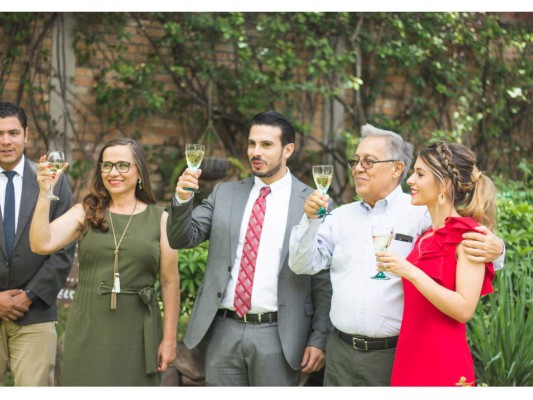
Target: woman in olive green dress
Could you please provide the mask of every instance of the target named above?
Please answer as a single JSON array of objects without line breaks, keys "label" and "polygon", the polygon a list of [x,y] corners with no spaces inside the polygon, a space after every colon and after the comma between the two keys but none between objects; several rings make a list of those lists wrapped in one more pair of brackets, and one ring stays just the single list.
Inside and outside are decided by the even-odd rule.
[{"label": "woman in olive green dress", "polygon": [[[107,142],[101,151],[88,195],[61,217],[49,224],[48,219],[50,200],[45,197],[49,187],[60,175],[50,172],[43,155],[40,161],[38,178],[41,194],[37,203],[30,231],[30,240],[33,252],[47,254],[57,251],[73,241],[80,240],[78,245],[80,270],[77,292],[70,310],[66,329],[62,380],[63,386],[142,386],[159,385],[160,375],[175,359],[177,322],[179,309],[179,279],[177,265],[177,251],[170,248],[166,234],[167,211],[156,205],[149,180],[147,165],[140,145],[132,139],[122,138]],[[157,296],[154,291],[154,284],[159,274],[164,310],[163,327]]]}]

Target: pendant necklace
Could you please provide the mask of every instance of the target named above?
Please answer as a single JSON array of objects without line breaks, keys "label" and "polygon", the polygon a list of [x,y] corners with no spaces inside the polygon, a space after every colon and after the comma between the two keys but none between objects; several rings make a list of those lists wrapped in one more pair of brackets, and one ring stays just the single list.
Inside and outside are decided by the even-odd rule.
[{"label": "pendant necklace", "polygon": [[111,309],[115,310],[117,306],[117,294],[121,291],[120,287],[119,266],[119,249],[131,222],[137,205],[137,198],[134,207],[127,224],[117,244],[117,241],[112,218],[111,213],[108,209],[108,213],[114,241],[115,245],[114,254],[113,282],[113,287],[111,293]]}]

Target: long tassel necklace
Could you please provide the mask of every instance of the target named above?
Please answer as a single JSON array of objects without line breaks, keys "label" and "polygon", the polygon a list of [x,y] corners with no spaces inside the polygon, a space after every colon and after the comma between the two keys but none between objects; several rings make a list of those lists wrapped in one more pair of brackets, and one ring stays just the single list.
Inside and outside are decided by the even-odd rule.
[{"label": "long tassel necklace", "polygon": [[115,245],[114,254],[113,284],[111,295],[111,309],[115,310],[117,306],[117,294],[121,291],[120,287],[119,264],[119,249],[132,220],[137,204],[137,199],[127,224],[122,234],[118,243],[116,237],[113,222],[110,211],[108,209],[108,213],[112,231]]}]

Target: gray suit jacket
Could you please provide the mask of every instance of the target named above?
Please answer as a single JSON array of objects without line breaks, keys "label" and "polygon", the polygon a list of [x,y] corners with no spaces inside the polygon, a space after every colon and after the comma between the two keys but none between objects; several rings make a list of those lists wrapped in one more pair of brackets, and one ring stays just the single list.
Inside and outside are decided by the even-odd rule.
[{"label": "gray suit jacket", "polygon": [[[32,304],[28,312],[21,318],[13,322],[21,325],[27,325],[57,320],[56,298],[58,293],[63,286],[72,265],[74,257],[75,243],[66,248],[48,256],[38,255],[32,252],[29,243],[29,231],[39,191],[39,187],[36,180],[36,164],[26,159],[24,168],[21,201],[13,252],[11,263],[7,261],[3,223],[0,223],[0,291],[11,289],[30,289],[39,296],[38,300]],[[53,190],[60,198],[60,200],[51,202],[50,215],[50,221],[55,219],[70,209],[72,201],[72,195],[68,180],[63,175]]]},{"label": "gray suit jacket", "polygon": [[[170,245],[174,248],[192,248],[209,239],[209,251],[205,274],[199,288],[184,341],[187,347],[192,348],[198,345],[206,335],[214,319],[230,277],[235,258],[244,210],[254,181],[252,177],[241,181],[221,183],[216,185],[212,193],[193,211],[192,201],[179,206],[172,205],[167,225],[167,229]],[[295,275],[288,266],[288,244],[292,227],[298,224],[303,214],[304,201],[313,190],[292,176],[292,189],[281,257],[281,266],[274,266],[279,268],[278,293],[278,325],[281,344],[286,359],[294,370],[299,370],[303,352],[307,345],[324,349],[327,337],[332,328],[329,316],[331,297],[331,286],[328,269],[316,275]]]}]

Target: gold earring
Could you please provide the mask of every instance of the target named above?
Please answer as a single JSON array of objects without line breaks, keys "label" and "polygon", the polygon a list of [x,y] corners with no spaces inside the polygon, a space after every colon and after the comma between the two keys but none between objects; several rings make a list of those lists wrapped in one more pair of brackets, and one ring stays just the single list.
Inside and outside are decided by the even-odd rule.
[{"label": "gold earring", "polygon": [[142,190],[142,180],[140,177],[138,180],[138,184],[139,190]]}]

